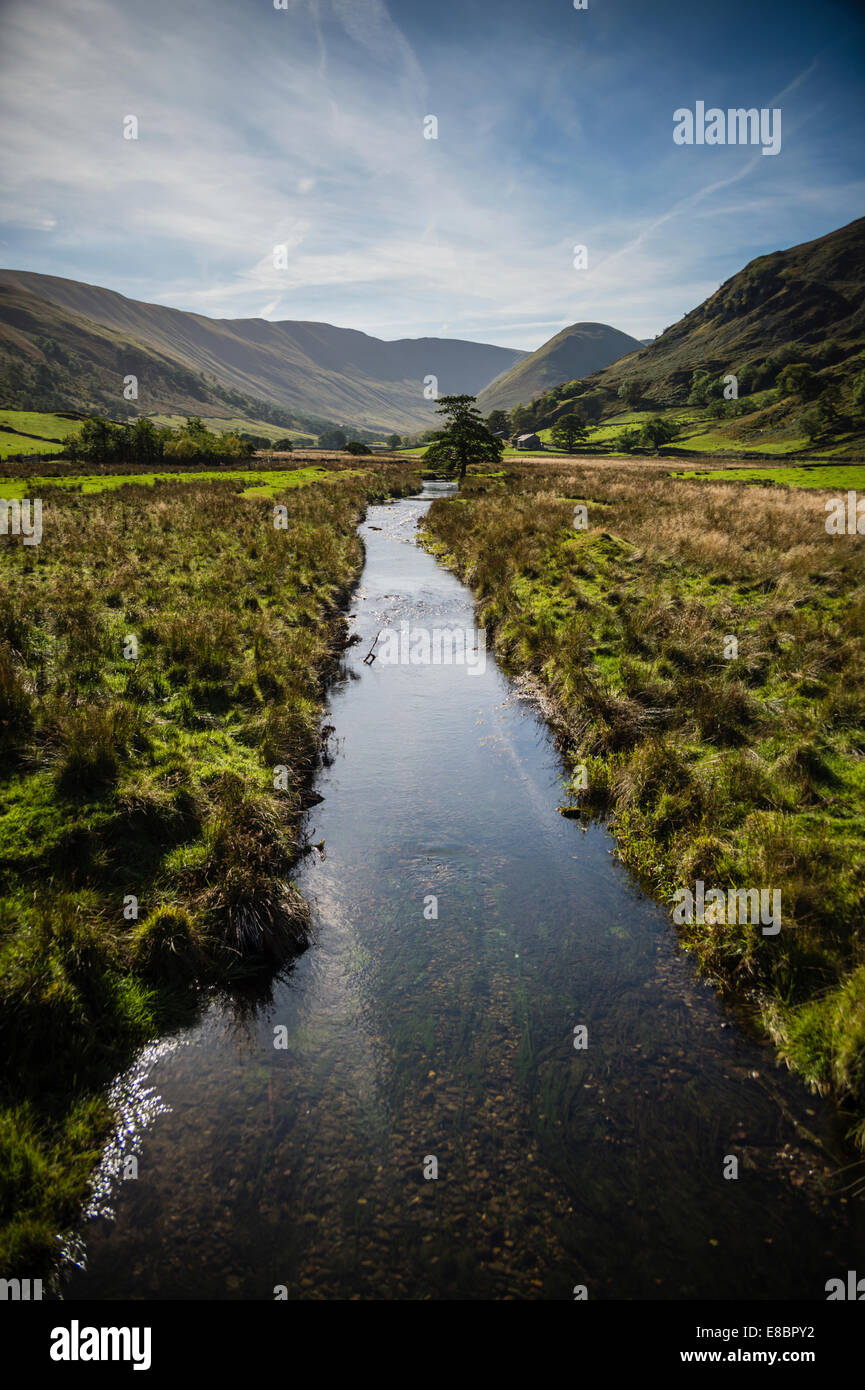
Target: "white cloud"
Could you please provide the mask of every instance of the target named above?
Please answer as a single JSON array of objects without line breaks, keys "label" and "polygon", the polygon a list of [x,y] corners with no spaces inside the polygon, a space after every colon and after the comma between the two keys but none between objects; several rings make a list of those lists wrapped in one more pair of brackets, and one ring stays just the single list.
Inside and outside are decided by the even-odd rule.
[{"label": "white cloud", "polygon": [[[542,52],[510,74],[507,90],[493,62],[484,70],[454,46],[450,87],[429,83],[414,52],[380,0],[297,0],[288,11],[150,0],[146,11],[126,0],[78,0],[74,8],[45,11],[19,0],[3,12],[0,105],[8,152],[0,185],[7,239],[14,227],[33,229],[31,268],[88,279],[143,297],[214,315],[319,318],[391,337],[448,331],[529,348],[576,318],[606,321],[644,338],[673,321],[716,286],[716,245],[708,268],[706,236],[694,238],[693,222],[728,227],[729,187],[748,184],[759,158],[704,183],[680,178],[668,206],[662,191],[629,218],[602,215],[604,184],[556,164],[553,175],[502,137],[517,95],[531,105],[530,73]],[[567,148],[581,146],[583,124],[565,66],[533,97],[537,122],[556,122]],[[802,197],[799,180],[771,190],[775,219]],[[589,244],[591,270],[577,273],[570,262],[575,240]],[[429,108],[441,114],[439,141],[424,141],[422,121]],[[140,119],[140,139],[123,140],[121,118],[132,112]],[[274,269],[273,246],[289,247],[287,270]],[[40,260],[44,232],[50,232],[51,262]],[[735,245],[730,247],[730,273],[737,268]]]}]

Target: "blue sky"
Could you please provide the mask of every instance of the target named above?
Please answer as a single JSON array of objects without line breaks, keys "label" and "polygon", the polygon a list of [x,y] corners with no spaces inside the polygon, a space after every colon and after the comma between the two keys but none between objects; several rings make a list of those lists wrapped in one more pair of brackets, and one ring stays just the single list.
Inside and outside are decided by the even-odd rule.
[{"label": "blue sky", "polygon": [[[586,11],[562,0],[287,0],[286,10],[264,0],[58,0],[51,7],[7,0],[0,10],[0,118],[5,154],[0,182],[0,264],[103,284],[131,296],[217,316],[323,320],[389,338],[428,335],[468,338],[531,349],[576,320],[604,321],[642,338],[661,332],[755,255],[823,234],[865,213],[865,6],[846,0],[729,0],[717,5],[695,0],[589,0]],[[751,146],[676,146],[672,112],[700,100],[708,107],[781,107],[783,148],[774,158]],[[139,118],[138,141],[121,138],[126,115]],[[574,269],[573,247],[588,247],[588,269]],[[438,140],[422,138],[427,114],[438,119]],[[276,245],[288,247],[286,267],[273,265]]]}]

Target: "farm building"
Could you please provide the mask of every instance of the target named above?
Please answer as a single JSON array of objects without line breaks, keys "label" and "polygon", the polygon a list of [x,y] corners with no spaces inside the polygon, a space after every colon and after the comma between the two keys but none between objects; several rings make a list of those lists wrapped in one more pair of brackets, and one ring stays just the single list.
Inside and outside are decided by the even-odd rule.
[{"label": "farm building", "polygon": [[541,449],[544,447],[538,435],[534,433],[526,433],[518,436],[515,442],[516,449]]}]

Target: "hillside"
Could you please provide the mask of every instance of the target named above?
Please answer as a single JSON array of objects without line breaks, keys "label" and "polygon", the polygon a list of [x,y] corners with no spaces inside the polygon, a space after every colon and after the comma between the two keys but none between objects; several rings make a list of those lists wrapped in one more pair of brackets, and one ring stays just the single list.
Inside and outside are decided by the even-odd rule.
[{"label": "hillside", "polygon": [[724,283],[715,293],[644,348],[596,372],[587,385],[614,394],[627,379],[638,381],[644,400],[670,406],[686,402],[693,373],[702,369],[714,375],[736,373],[760,366],[773,356],[778,366],[793,360],[809,360],[843,378],[850,360],[865,349],[865,221],[864,217],[815,240],[753,260]]},{"label": "hillside", "polygon": [[566,328],[504,373],[479,393],[478,404],[484,415],[495,409],[509,410],[519,403],[527,404],[551,387],[565,381],[582,378],[640,348],[639,340],[601,323],[576,323]]},{"label": "hillside", "polygon": [[108,289],[28,272],[0,269],[0,404],[12,405],[23,379],[30,390],[26,404],[46,409],[92,407],[123,413],[122,380],[129,373],[139,376],[139,409],[147,412],[220,414],[262,402],[297,416],[374,428],[411,430],[435,421],[434,403],[423,398],[424,377],[437,376],[439,393],[478,391],[525,356],[518,350],[451,339],[428,338],[387,341],[324,323],[251,319],[223,320],[133,300]]}]

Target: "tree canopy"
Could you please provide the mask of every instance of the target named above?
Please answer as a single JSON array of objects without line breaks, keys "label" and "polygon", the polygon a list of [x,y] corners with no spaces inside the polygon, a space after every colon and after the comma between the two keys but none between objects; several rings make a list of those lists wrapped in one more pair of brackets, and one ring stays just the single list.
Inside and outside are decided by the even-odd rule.
[{"label": "tree canopy", "polygon": [[476,406],[476,397],[469,395],[441,396],[437,412],[447,418],[445,428],[431,444],[425,455],[425,463],[444,465],[450,471],[456,471],[460,480],[464,478],[469,464],[500,461],[503,451],[503,443],[491,434]]},{"label": "tree canopy", "polygon": [[344,448],[347,442],[347,436],[344,430],[340,428],[334,428],[323,431],[319,436],[319,447],[324,449],[341,450]]},{"label": "tree canopy", "polygon": [[553,427],[550,436],[553,446],[571,453],[578,443],[585,439],[587,431],[584,423],[581,417],[575,413],[568,413],[558,419]]},{"label": "tree canopy", "polygon": [[492,411],[486,420],[486,426],[491,433],[499,432],[509,436],[511,430],[511,421],[507,412],[501,409],[497,409]]},{"label": "tree canopy", "polygon": [[117,423],[97,416],[83,421],[80,429],[67,440],[65,451],[71,459],[100,464],[121,462],[152,466],[162,460],[181,462],[243,461],[255,452],[255,443],[234,433],[218,434],[210,432],[199,417],[189,417],[179,429],[157,426],[148,417],[140,416],[131,423]]}]

